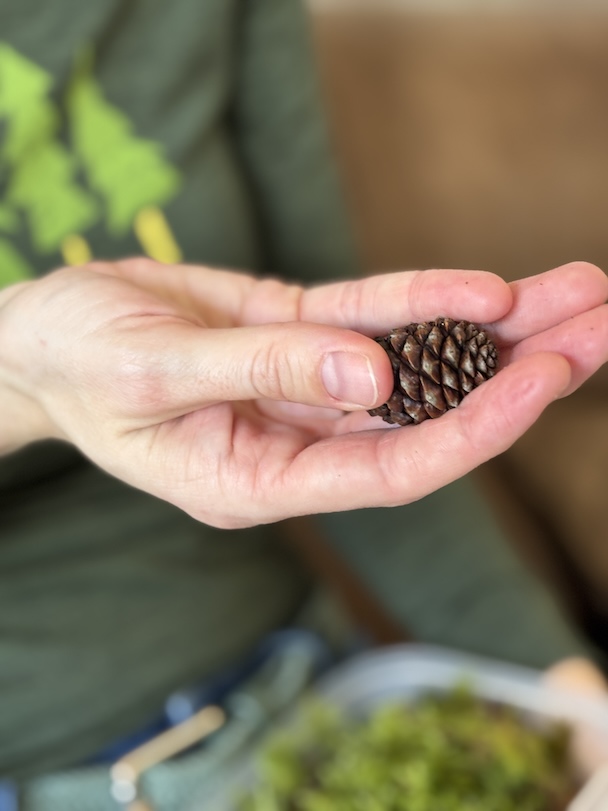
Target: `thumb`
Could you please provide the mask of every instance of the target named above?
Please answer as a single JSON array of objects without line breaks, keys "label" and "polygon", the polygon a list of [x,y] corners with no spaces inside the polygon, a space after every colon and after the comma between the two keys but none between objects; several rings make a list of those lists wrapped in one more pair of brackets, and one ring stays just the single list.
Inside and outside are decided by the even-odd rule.
[{"label": "thumb", "polygon": [[[346,329],[302,322],[287,322],[267,325],[221,329],[204,329],[189,327],[186,348],[182,336],[179,341],[165,342],[165,352],[173,353],[169,346],[179,347],[183,359],[176,364],[169,360],[169,369],[181,368],[180,379],[172,390],[182,402],[171,404],[181,408],[193,408],[213,402],[257,399],[261,398],[351,410],[373,408],[386,401],[392,392],[393,376],[390,362],[381,347],[370,338]],[[186,366],[194,372],[184,379],[183,350],[190,354],[191,362]]]}]

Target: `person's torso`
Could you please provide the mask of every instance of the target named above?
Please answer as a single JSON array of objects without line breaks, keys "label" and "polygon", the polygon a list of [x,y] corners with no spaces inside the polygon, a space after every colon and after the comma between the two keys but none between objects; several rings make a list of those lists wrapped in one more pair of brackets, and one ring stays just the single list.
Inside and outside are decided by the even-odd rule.
[{"label": "person's torso", "polygon": [[[99,0],[91,4],[76,0],[0,2],[0,286],[31,278],[67,263],[145,253],[167,263],[180,260],[258,271],[265,263],[256,212],[231,124],[241,0]],[[22,773],[65,763],[133,723],[139,723],[176,680],[191,678],[227,661],[294,608],[306,582],[285,553],[269,542],[267,529],[241,534],[239,541],[200,526],[170,506],[128,488],[94,469],[67,444],[40,443],[0,460],[0,744],[0,770]]]},{"label": "person's torso", "polygon": [[263,265],[249,192],[229,123],[238,59],[238,16],[240,4],[237,0],[174,0],[103,0],[93,3],[68,0],[46,4],[25,0],[0,13],[0,252],[12,249],[15,262],[0,265],[0,284],[53,269],[89,253],[95,258],[113,258],[142,253],[238,268],[259,268]]}]

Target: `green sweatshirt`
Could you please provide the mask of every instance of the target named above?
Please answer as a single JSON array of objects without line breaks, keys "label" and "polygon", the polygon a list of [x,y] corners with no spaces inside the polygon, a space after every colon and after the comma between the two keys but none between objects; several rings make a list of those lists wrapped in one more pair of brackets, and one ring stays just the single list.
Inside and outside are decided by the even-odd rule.
[{"label": "green sweatshirt", "polygon": [[[299,0],[52,0],[0,0],[0,285],[51,271],[69,259],[120,257],[148,251],[154,256],[282,275],[307,282],[357,274],[358,262],[331,158],[311,55],[306,17]],[[80,762],[108,742],[148,721],[171,690],[213,673],[247,651],[263,633],[289,620],[309,589],[309,577],[277,541],[272,526],[237,532],[216,530],[197,523],[173,507],[111,479],[62,442],[37,443],[0,461],[0,775],[24,776]],[[463,482],[409,508],[327,516],[320,520],[324,531],[400,621],[424,639],[540,665],[583,649],[545,592],[521,567],[468,482]]]}]

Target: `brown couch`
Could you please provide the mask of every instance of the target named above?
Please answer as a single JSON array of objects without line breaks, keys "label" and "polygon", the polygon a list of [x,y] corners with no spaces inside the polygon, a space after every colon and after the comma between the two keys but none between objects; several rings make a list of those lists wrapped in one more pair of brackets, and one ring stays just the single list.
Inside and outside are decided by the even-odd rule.
[{"label": "brown couch", "polygon": [[[438,12],[431,0],[425,4],[392,0],[310,0],[321,71],[337,152],[368,270],[441,267],[481,268],[497,272],[509,280],[541,271],[577,258],[608,268],[608,11],[559,11],[560,2],[517,4],[518,10],[487,11]],[[601,636],[608,617],[608,501],[605,492],[608,470],[608,421],[606,372],[602,371],[575,396],[554,405],[515,447],[483,471],[515,543],[587,624]]]}]

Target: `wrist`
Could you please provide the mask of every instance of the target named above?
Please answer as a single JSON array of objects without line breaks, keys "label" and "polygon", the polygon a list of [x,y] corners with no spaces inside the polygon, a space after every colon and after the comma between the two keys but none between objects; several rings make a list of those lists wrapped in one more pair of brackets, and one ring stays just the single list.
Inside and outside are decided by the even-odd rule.
[{"label": "wrist", "polygon": [[35,396],[30,392],[27,384],[25,348],[30,342],[19,337],[16,325],[26,324],[26,319],[21,320],[11,311],[16,305],[21,291],[36,282],[26,282],[0,290],[0,455],[8,453],[37,440],[49,438],[63,438]]},{"label": "wrist", "polygon": [[65,437],[55,428],[44,411],[36,402],[14,390],[0,383],[0,419],[2,423],[0,430],[0,456],[13,452],[26,445],[38,440],[55,438],[60,439]]}]

